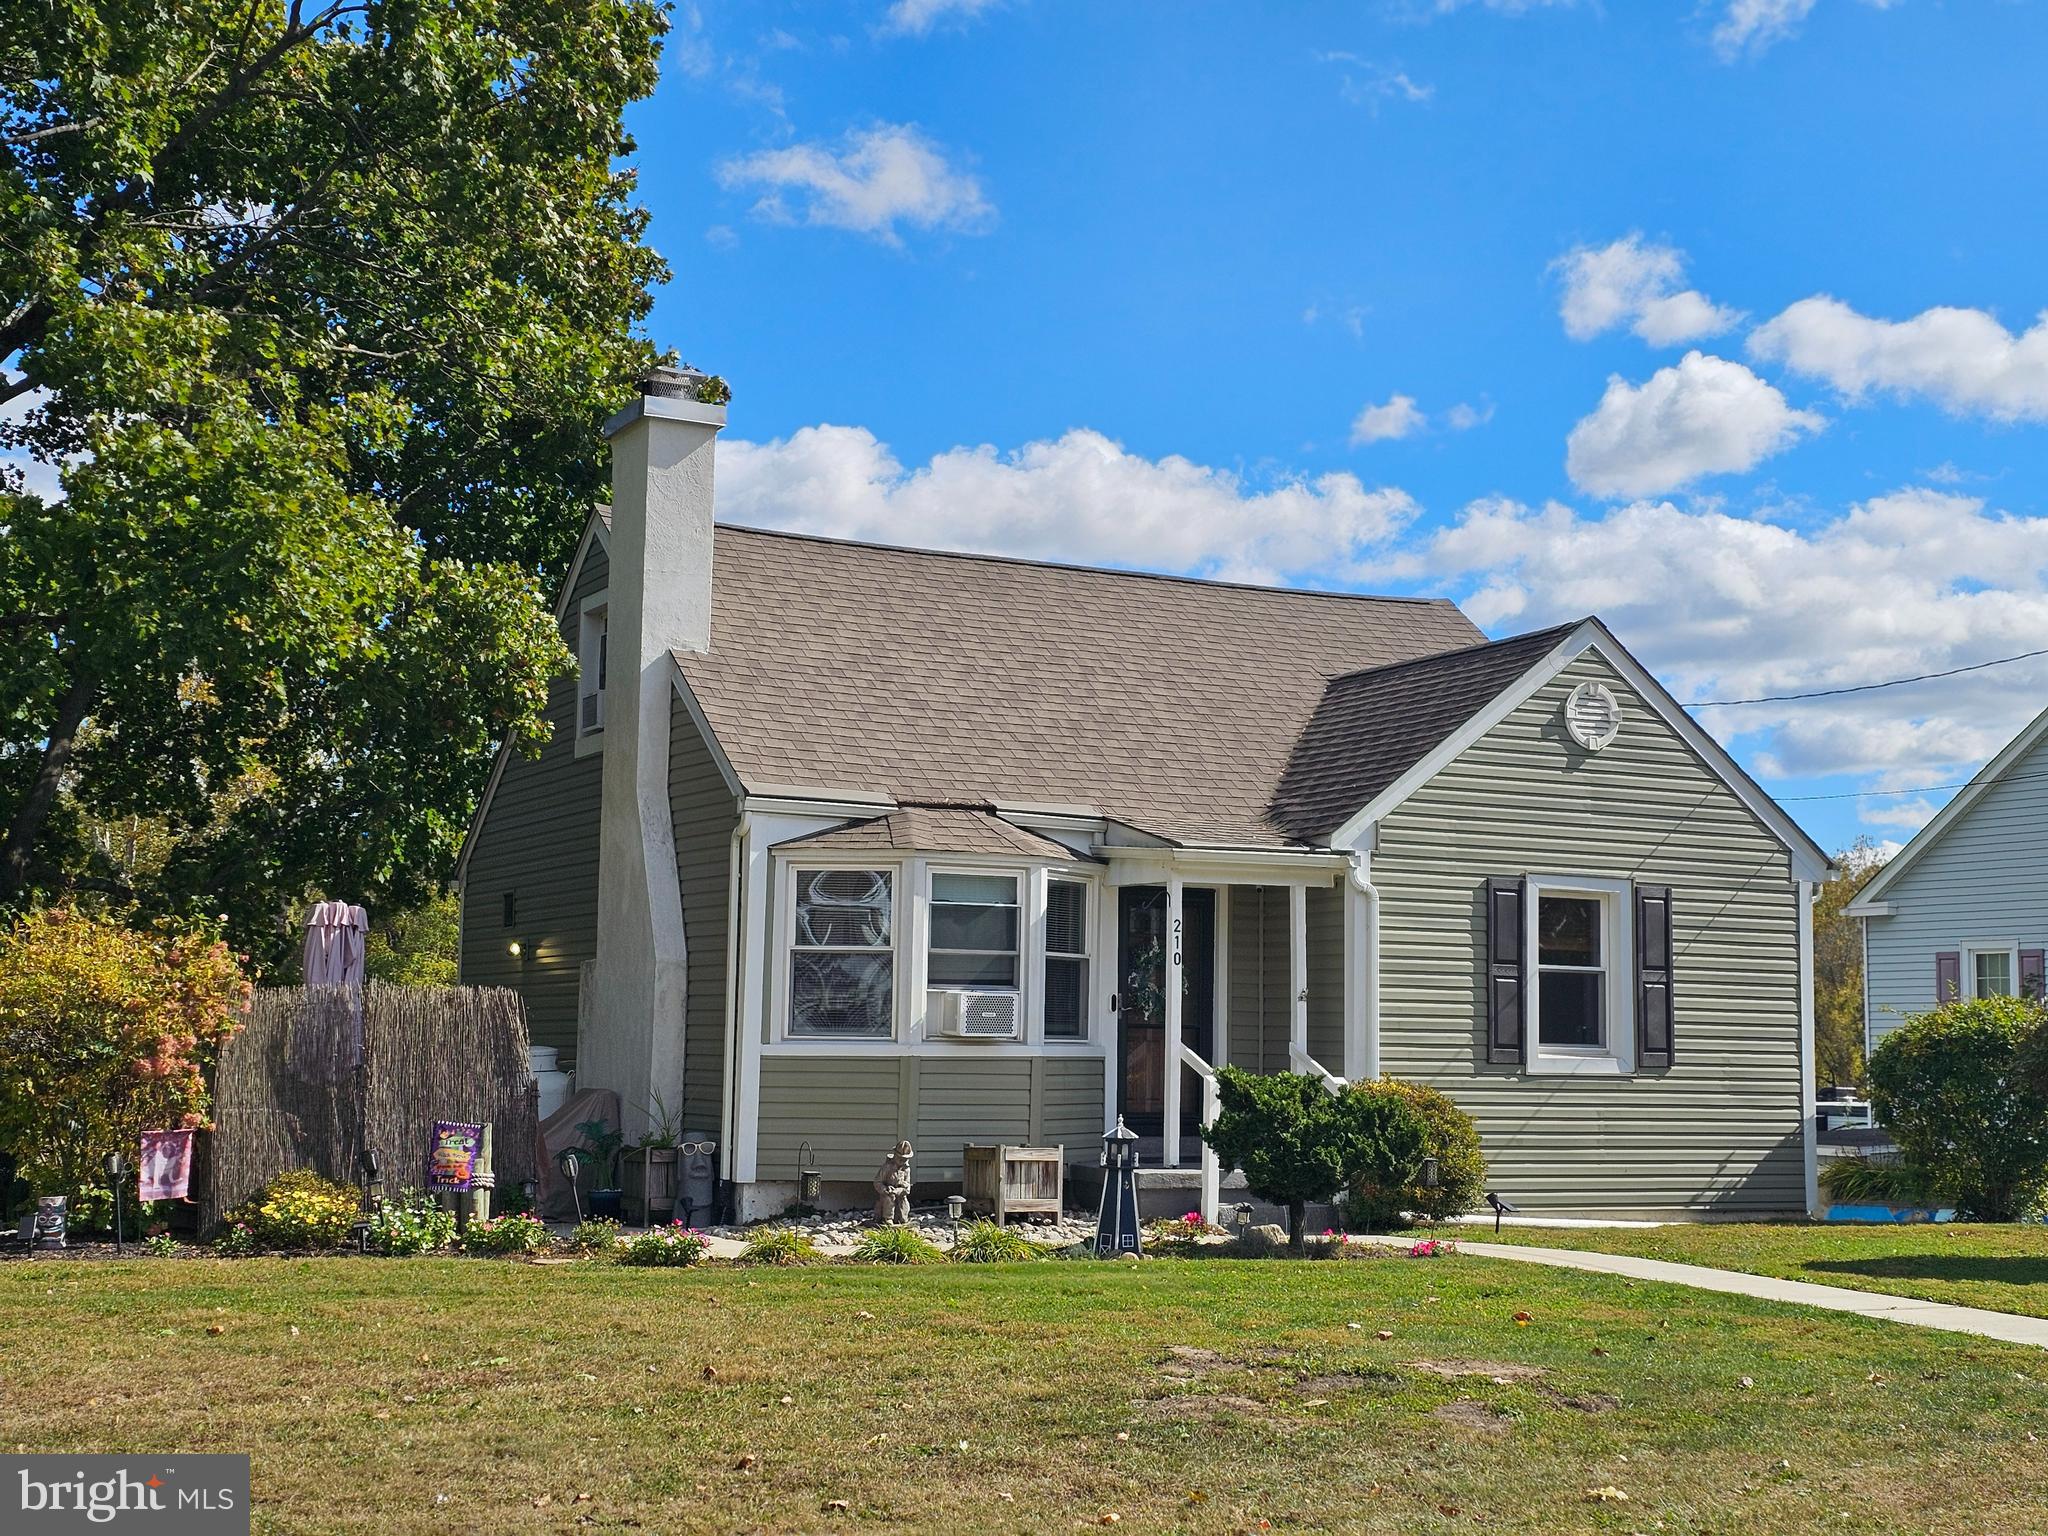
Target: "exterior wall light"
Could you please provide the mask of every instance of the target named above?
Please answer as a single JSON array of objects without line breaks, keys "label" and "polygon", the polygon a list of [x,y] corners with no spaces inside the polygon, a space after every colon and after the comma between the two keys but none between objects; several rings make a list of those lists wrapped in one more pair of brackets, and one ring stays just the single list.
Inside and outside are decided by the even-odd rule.
[{"label": "exterior wall light", "polygon": [[523,954],[523,948],[520,940],[514,939],[508,945],[508,952],[511,957],[518,958]]}]

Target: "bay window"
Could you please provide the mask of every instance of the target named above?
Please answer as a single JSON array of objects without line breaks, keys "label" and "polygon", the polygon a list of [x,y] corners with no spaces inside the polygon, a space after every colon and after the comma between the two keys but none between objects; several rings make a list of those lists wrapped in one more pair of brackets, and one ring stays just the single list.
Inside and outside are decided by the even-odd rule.
[{"label": "bay window", "polygon": [[931,875],[927,983],[930,988],[1018,989],[1020,981],[1020,912],[1018,876],[1006,874],[935,872]]},{"label": "bay window", "polygon": [[799,1037],[888,1038],[894,1033],[893,874],[886,870],[840,869],[797,869],[792,872],[795,884],[795,918],[791,949],[789,1035]]},{"label": "bay window", "polygon": [[1082,1039],[1087,1035],[1088,960],[1088,885],[1081,881],[1053,878],[1048,881],[1045,934],[1044,1009],[1044,1036],[1049,1039]]}]

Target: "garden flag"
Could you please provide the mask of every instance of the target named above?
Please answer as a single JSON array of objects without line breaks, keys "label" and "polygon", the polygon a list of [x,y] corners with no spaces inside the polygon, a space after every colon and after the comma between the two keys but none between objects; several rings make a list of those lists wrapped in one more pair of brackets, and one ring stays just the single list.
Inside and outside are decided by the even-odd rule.
[{"label": "garden flag", "polygon": [[138,1171],[140,1201],[188,1199],[191,1171],[194,1132],[188,1129],[141,1132]]},{"label": "garden flag", "polygon": [[433,1126],[427,1187],[439,1191],[468,1192],[472,1188],[482,1129],[480,1124],[436,1121]]}]

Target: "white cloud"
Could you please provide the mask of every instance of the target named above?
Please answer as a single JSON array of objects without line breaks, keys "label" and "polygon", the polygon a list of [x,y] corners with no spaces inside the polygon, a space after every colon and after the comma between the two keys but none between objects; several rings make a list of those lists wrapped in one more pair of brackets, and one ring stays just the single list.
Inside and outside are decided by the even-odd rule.
[{"label": "white cloud", "polygon": [[1750,335],[1748,349],[1759,360],[1780,363],[1797,374],[1821,379],[1852,400],[1874,393],[1931,399],[1952,412],[1978,414],[2000,421],[2048,421],[2048,311],[2017,337],[1983,309],[1933,307],[1903,322],[1871,318],[1824,294],[1796,302]]},{"label": "white cloud", "polygon": [[1289,577],[1341,582],[1369,568],[1380,548],[1408,527],[1418,508],[1399,488],[1367,488],[1354,474],[1333,473],[1254,486],[1235,473],[1172,455],[1153,460],[1132,453],[1100,433],[1081,428],[1004,453],[989,445],[952,448],[911,469],[864,428],[820,424],[768,443],[729,441],[719,447],[720,518],[745,524],[927,547],[956,548],[1268,581]]},{"label": "white cloud", "polygon": [[1352,422],[1349,439],[1351,446],[1358,447],[1381,441],[1402,439],[1422,430],[1426,424],[1424,415],[1418,410],[1413,397],[1395,393],[1387,402],[1377,405],[1369,404],[1362,408]]},{"label": "white cloud", "polygon": [[1466,402],[1461,402],[1451,407],[1445,414],[1445,422],[1452,430],[1462,432],[1490,422],[1495,414],[1495,405],[1487,400],[1483,405],[1475,406]]},{"label": "white cloud", "polygon": [[1867,825],[1905,828],[1917,831],[1937,814],[1940,807],[1923,796],[1914,796],[1910,798],[1886,799],[1872,796],[1871,803],[1859,810],[1859,819]]},{"label": "white cloud", "polygon": [[1302,320],[1305,325],[1314,326],[1325,321],[1339,325],[1355,339],[1362,339],[1366,307],[1355,303],[1331,304],[1313,300],[1303,309]]},{"label": "white cloud", "polygon": [[994,7],[1001,0],[894,0],[885,17],[882,28],[885,32],[921,36],[945,21],[965,22]]},{"label": "white cloud", "polygon": [[1746,52],[1760,53],[1775,43],[1794,35],[1815,5],[1816,0],[1730,0],[1712,35],[1713,46],[1723,59],[1731,61]]},{"label": "white cloud", "polygon": [[720,165],[718,177],[725,187],[764,187],[754,211],[771,219],[855,230],[894,245],[900,243],[897,224],[973,232],[987,227],[996,214],[977,178],[950,164],[944,151],[912,126],[885,124],[849,134],[838,151],[813,142],[739,156]]},{"label": "white cloud", "polygon": [[1343,66],[1339,92],[1347,102],[1368,107],[1376,114],[1381,103],[1389,101],[1420,103],[1429,101],[1434,95],[1434,85],[1415,81],[1401,68],[1370,59],[1355,53],[1338,51],[1318,54],[1319,62]]},{"label": "white cloud", "polygon": [[[1838,688],[1921,674],[2036,649],[2048,627],[2048,517],[2009,516],[1973,497],[1909,487],[1797,525],[1646,500],[1594,515],[1555,503],[1539,508],[1504,500],[1476,501],[1449,526],[1402,550],[1404,571],[1428,590],[1449,590],[1476,621],[1500,633],[1597,613],[1683,699],[1743,699]],[[1771,776],[1862,775],[1870,788],[1953,782],[1993,754],[2037,711],[2048,688],[2048,662],[2032,661],[1911,686],[1790,703],[1701,711],[1699,718],[1725,740],[1742,734],[1755,747],[1758,768]]]},{"label": "white cloud", "polygon": [[1694,350],[1638,386],[1612,375],[1597,409],[1575,426],[1568,438],[1566,468],[1575,486],[1605,497],[1652,496],[1677,490],[1711,474],[1742,472],[1792,445],[1802,433],[1819,431],[1826,423],[1819,415],[1790,407],[1782,393],[1742,365]]},{"label": "white cloud", "polygon": [[1653,345],[1674,345],[1725,331],[1742,319],[1740,312],[1716,305],[1696,290],[1683,289],[1684,253],[1668,245],[1646,243],[1640,233],[1632,233],[1603,247],[1578,246],[1552,263],[1564,280],[1560,311],[1568,336],[1583,341],[1624,324]]}]

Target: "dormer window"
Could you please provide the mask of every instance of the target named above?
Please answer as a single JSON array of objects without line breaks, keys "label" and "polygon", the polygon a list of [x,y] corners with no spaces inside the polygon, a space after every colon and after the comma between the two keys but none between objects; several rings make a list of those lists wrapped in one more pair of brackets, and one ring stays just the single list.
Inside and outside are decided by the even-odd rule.
[{"label": "dormer window", "polygon": [[586,607],[582,613],[581,641],[579,647],[578,736],[589,736],[601,733],[603,728],[607,662],[606,610],[602,607]]}]

